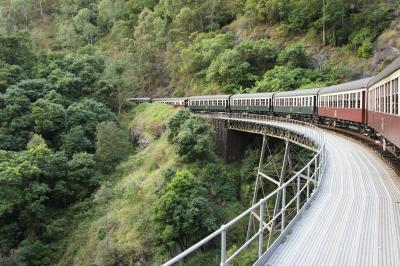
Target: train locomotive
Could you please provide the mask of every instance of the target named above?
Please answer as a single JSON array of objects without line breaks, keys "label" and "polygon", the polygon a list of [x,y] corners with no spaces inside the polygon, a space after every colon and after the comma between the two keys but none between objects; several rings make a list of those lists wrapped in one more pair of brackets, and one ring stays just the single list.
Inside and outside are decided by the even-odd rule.
[{"label": "train locomotive", "polygon": [[322,88],[300,90],[280,92],[269,92],[227,95],[219,95],[197,96],[178,98],[130,98],[129,100],[137,103],[156,102],[170,104],[177,107],[186,107],[195,112],[234,112],[264,114],[289,117],[337,127],[344,127],[358,130],[362,133],[378,139],[382,142],[384,148],[389,148],[396,156],[400,157],[400,89],[399,85],[400,73],[400,56],[375,76]]}]

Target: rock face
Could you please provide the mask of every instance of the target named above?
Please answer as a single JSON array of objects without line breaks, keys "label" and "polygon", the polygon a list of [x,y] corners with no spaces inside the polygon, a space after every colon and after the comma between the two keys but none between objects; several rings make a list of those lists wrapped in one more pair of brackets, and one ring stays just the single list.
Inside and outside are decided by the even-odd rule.
[{"label": "rock face", "polygon": [[381,70],[395,59],[400,56],[400,8],[396,13],[398,18],[394,20],[389,28],[382,33],[376,42],[374,56],[369,66],[370,71],[375,74]]},{"label": "rock face", "polygon": [[138,149],[140,150],[146,148],[150,143],[150,141],[142,136],[142,130],[139,128],[131,128],[131,138],[132,142],[136,144]]}]

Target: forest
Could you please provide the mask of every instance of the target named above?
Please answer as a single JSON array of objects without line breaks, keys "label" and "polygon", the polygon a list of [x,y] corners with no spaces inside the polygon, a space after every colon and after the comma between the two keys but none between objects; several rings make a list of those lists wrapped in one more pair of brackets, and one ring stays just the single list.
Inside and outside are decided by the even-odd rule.
[{"label": "forest", "polygon": [[[210,128],[204,120],[184,110],[175,110],[163,105],[133,107],[127,100],[127,96],[184,96],[208,94],[294,90],[334,84],[373,74],[381,69],[369,69],[376,56],[380,40],[390,37],[400,45],[400,34],[392,28],[399,20],[399,1],[367,0],[325,0],[324,4],[319,0],[88,0],[0,0],[0,265],[157,265],[186,248],[217,228],[228,217],[233,217],[249,205],[255,176],[251,176],[260,154],[255,145],[249,148],[242,162],[225,163],[216,154],[213,147]],[[199,261],[213,262],[217,252],[211,247],[189,264],[198,265]],[[247,254],[238,265],[246,264],[253,254]]]}]

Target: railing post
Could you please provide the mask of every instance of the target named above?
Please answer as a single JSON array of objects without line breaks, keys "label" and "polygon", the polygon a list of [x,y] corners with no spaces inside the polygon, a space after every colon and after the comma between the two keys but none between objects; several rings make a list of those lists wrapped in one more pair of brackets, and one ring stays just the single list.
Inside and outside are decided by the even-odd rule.
[{"label": "railing post", "polygon": [[222,225],[221,228],[222,229],[221,236],[221,259],[220,266],[226,266],[226,229],[225,225]]},{"label": "railing post", "polygon": [[285,226],[285,222],[286,218],[285,220],[286,204],[286,186],[282,188],[282,210],[281,229],[281,233],[284,230]]},{"label": "railing post", "polygon": [[298,175],[297,180],[297,191],[296,198],[297,196],[296,201],[296,209],[298,214],[300,207],[300,175]]},{"label": "railing post", "polygon": [[310,165],[308,165],[307,170],[307,189],[306,187],[307,195],[307,200],[309,199],[310,189]]},{"label": "railing post", "polygon": [[318,156],[316,156],[315,159],[315,164],[314,162],[315,167],[314,172],[315,186],[318,187],[318,178],[317,174],[318,164]]},{"label": "railing post", "polygon": [[259,222],[259,235],[258,256],[259,258],[262,256],[263,252],[263,234],[264,228],[263,230],[264,224],[264,203],[261,199],[260,201],[260,214],[259,212],[260,217]]},{"label": "railing post", "polygon": [[317,155],[315,158],[315,177],[317,181],[318,184],[319,182],[319,169],[320,155]]}]

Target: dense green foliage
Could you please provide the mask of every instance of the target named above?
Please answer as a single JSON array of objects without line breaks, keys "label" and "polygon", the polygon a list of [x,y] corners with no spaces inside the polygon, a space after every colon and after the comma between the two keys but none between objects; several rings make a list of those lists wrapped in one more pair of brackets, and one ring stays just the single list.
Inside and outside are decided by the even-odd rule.
[{"label": "dense green foliage", "polygon": [[[6,254],[13,249],[17,249],[16,260],[23,265],[50,265],[52,253],[51,244],[67,233],[66,229],[53,224],[55,218],[74,203],[83,201],[97,188],[104,178],[99,172],[95,159],[96,143],[96,128],[99,123],[109,121],[112,132],[105,133],[104,124],[99,124],[97,142],[99,164],[106,164],[110,172],[123,157],[122,147],[126,149],[127,144],[115,139],[120,137],[127,138],[119,130],[115,123],[117,118],[111,111],[109,101],[99,94],[99,81],[104,69],[104,60],[96,54],[94,48],[83,49],[76,53],[49,52],[36,54],[31,49],[29,37],[25,34],[1,35],[1,57],[4,62],[3,74],[10,69],[18,69],[20,75],[2,84],[8,87],[0,92],[0,180],[0,229],[1,253]],[[113,156],[108,157],[103,153],[109,139],[103,137],[106,133],[116,144]],[[12,44],[14,49],[9,49]]]},{"label": "dense green foliage", "polygon": [[169,246],[174,246],[177,241],[183,250],[188,248],[190,244],[199,239],[199,237],[208,235],[216,227],[215,220],[215,215],[212,211],[205,195],[206,190],[201,185],[189,172],[178,172],[170,181],[167,186],[165,193],[160,198],[157,203],[155,211],[155,221],[157,225],[157,232],[159,232],[161,240]]},{"label": "dense green foliage", "polygon": [[[36,42],[42,46],[58,49],[78,49],[86,44],[97,45],[107,52],[107,63],[101,85],[96,87],[97,99],[114,96],[106,102],[116,108],[120,115],[124,97],[130,94],[156,94],[163,95],[172,93],[176,95],[201,94],[218,91],[228,93],[248,91],[267,91],[271,87],[259,88],[270,79],[260,84],[267,72],[277,65],[286,66],[294,71],[274,69],[277,76],[296,80],[305,78],[303,82],[290,81],[289,87],[285,83],[272,85],[274,90],[286,90],[312,86],[307,84],[328,84],[349,80],[352,76],[331,79],[325,76],[316,78],[308,73],[299,75],[297,68],[319,69],[323,63],[338,63],[329,61],[329,56],[316,60],[316,50],[308,49],[302,44],[277,38],[265,39],[270,34],[243,38],[240,28],[230,27],[233,20],[246,20],[253,28],[262,25],[277,26],[279,32],[291,39],[308,33],[315,37],[317,43],[332,47],[343,46],[361,59],[372,57],[375,41],[394,18],[396,5],[382,0],[373,1],[359,0],[350,2],[343,0],[326,0],[324,7],[320,0],[245,0],[162,1],[148,0],[98,0],[82,1],[78,0],[54,1],[50,0],[32,1],[4,1],[0,2],[0,10],[6,10],[0,21],[0,32],[17,32],[23,29],[35,29],[45,23],[50,25],[35,32],[35,38],[45,38]],[[39,61],[49,69],[41,69],[43,75],[49,75],[54,67],[61,70],[51,73],[50,80],[57,79],[53,84],[57,88],[65,90],[65,94],[88,95],[95,75],[88,79],[86,73],[101,74],[103,65],[87,50],[77,56],[70,55],[66,58],[56,53],[47,54]],[[32,56],[29,42],[21,41],[21,36],[27,33],[19,33],[11,38],[0,40],[5,50],[0,53],[0,90],[4,91],[9,85],[31,73],[33,64],[31,60],[21,60]],[[6,51],[18,42],[18,52],[7,58]],[[53,61],[61,60],[70,62],[61,68],[58,63],[48,64],[49,57]],[[76,84],[84,89],[78,93],[73,91]],[[255,35],[250,27],[250,35]]]},{"label": "dense green foliage", "polygon": [[[374,52],[376,40],[395,17],[396,3],[392,1],[342,0],[325,0],[325,6],[318,0],[159,0],[0,0],[0,264],[41,265],[74,265],[159,264],[182,248],[186,247],[223,222],[222,217],[232,216],[248,203],[252,194],[254,175],[249,175],[257,164],[258,150],[249,148],[241,167],[221,164],[212,147],[210,128],[204,120],[193,116],[186,110],[181,110],[172,115],[173,110],[157,104],[152,107],[140,106],[127,115],[127,96],[176,96],[213,93],[233,93],[259,91],[277,91],[319,87],[353,79],[360,76],[362,71],[346,65],[329,52],[343,53],[357,62],[368,63]],[[138,149],[131,149],[127,136],[128,127],[134,131],[132,138],[138,145]],[[213,250],[200,257],[212,264]],[[192,212],[174,212],[175,206]],[[121,174],[126,183],[116,185]],[[162,231],[161,236],[150,233],[158,230]],[[139,150],[148,146],[156,151]],[[249,262],[250,254],[242,263]],[[118,214],[110,218],[107,213]],[[123,224],[129,225],[130,229],[123,228]]]}]

